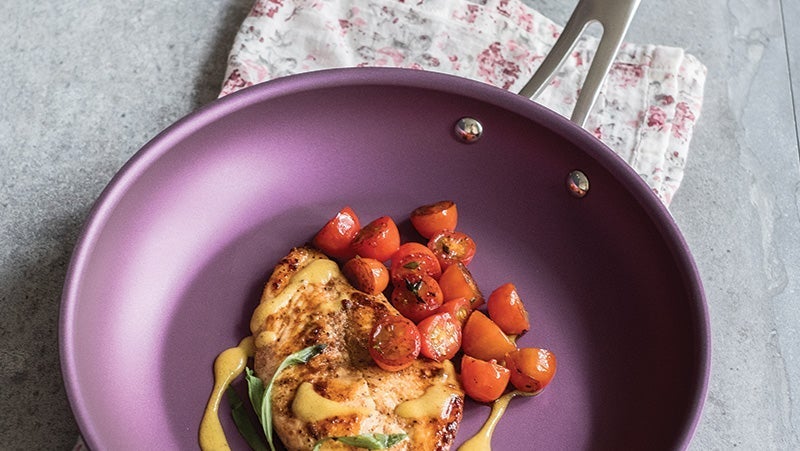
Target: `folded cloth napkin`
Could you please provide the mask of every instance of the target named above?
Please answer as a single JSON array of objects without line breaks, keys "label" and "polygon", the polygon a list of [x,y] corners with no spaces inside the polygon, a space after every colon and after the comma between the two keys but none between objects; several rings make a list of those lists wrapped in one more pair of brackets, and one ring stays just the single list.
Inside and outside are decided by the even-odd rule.
[{"label": "folded cloth napkin", "polygon": [[[230,54],[221,96],[264,81],[296,73],[339,67],[384,66],[411,68],[442,72],[480,81],[517,92],[525,85],[559,36],[562,28],[520,0],[257,0],[238,32]],[[665,204],[669,205],[682,180],[692,132],[701,110],[706,69],[697,59],[678,48],[655,45],[637,45],[626,43],[622,47],[585,126],[634,168]],[[585,35],[553,80],[536,101],[565,116],[570,115],[590,65],[598,40]]]}]

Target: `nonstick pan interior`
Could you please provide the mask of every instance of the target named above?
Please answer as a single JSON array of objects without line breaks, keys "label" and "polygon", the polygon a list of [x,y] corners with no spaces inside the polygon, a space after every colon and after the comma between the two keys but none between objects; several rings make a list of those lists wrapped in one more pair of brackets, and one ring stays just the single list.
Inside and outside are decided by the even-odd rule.
[{"label": "nonstick pan interior", "polygon": [[[172,126],[142,149],[117,175],[96,204],[75,251],[65,287],[60,331],[63,373],[74,413],[91,449],[184,449],[196,446],[199,421],[213,382],[211,367],[216,354],[246,336],[249,317],[273,265],[293,246],[301,245],[342,206],[351,205],[365,222],[387,213],[401,222],[415,206],[443,199],[456,200],[460,214],[459,228],[475,237],[479,249],[470,268],[485,293],[508,281],[515,283],[531,314],[532,329],[519,343],[555,351],[560,368],[552,384],[538,397],[514,400],[497,429],[493,445],[498,449],[668,449],[685,446],[691,437],[705,395],[709,356],[707,313],[697,271],[680,233],[659,201],[619,158],[579,127],[524,98],[479,83],[432,73],[395,69],[344,69],[295,76],[247,89],[216,102]],[[465,115],[479,120],[485,129],[481,139],[468,145],[456,138],[453,125]],[[490,408],[469,402],[457,442],[462,442],[480,427]],[[582,199],[569,194],[564,181],[575,168],[585,172],[592,185]],[[246,449],[223,412],[233,449]]]}]

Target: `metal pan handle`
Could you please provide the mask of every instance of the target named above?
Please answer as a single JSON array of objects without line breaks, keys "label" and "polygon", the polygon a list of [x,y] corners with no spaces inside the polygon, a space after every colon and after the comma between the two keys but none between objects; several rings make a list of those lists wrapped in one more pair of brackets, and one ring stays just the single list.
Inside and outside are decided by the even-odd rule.
[{"label": "metal pan handle", "polygon": [[519,94],[529,98],[536,98],[547,85],[557,70],[571,53],[579,38],[590,24],[596,22],[601,24],[603,31],[600,42],[572,113],[571,120],[580,126],[584,127],[589,113],[597,99],[600,88],[610,68],[639,5],[641,0],[580,0],[558,39],[531,79],[521,90]]}]

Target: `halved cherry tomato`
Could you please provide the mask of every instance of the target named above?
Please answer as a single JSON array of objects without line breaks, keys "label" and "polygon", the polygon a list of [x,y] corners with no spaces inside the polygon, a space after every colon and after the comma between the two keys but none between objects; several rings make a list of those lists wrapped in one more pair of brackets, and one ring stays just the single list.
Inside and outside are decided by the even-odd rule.
[{"label": "halved cherry tomato", "polygon": [[391,266],[390,271],[392,284],[396,285],[416,274],[425,274],[437,280],[442,275],[441,267],[437,259],[432,252],[424,245],[414,242],[408,242],[401,245],[397,252],[391,258]]},{"label": "halved cherry tomato", "polygon": [[521,335],[527,332],[530,328],[529,316],[522,301],[521,300],[514,284],[510,283],[502,285],[492,292],[488,298],[487,307],[489,316],[506,334]]},{"label": "halved cherry tomato", "polygon": [[356,234],[361,228],[359,220],[352,208],[346,206],[341,210],[319,230],[312,240],[312,244],[330,257],[343,260],[353,257],[355,254],[351,246],[351,242]]},{"label": "halved cherry tomato", "polygon": [[468,301],[463,297],[445,301],[441,307],[435,313],[447,313],[458,322],[461,327],[463,327],[472,310]]},{"label": "halved cherry tomato", "polygon": [[392,292],[390,301],[395,308],[404,316],[417,323],[434,313],[443,303],[443,299],[442,292],[436,280],[426,275],[416,275],[410,279],[406,279],[402,283],[395,286]]},{"label": "halved cherry tomato", "polygon": [[379,319],[372,329],[369,342],[369,353],[377,365],[386,371],[398,371],[410,366],[420,353],[421,343],[419,331],[416,325],[408,319],[398,315],[386,315]]},{"label": "halved cherry tomato", "polygon": [[445,299],[455,299],[461,297],[466,298],[470,303],[471,308],[475,309],[484,303],[484,297],[478,287],[472,275],[465,265],[461,263],[457,263],[444,270],[438,281],[443,293]]},{"label": "halved cherry tomato", "polygon": [[555,374],[557,365],[555,354],[545,349],[535,348],[521,348],[507,354],[505,358],[507,366],[511,373],[510,379],[515,388],[521,391],[534,393],[540,391],[549,384]]},{"label": "halved cherry tomato", "polygon": [[450,230],[444,230],[437,233],[431,237],[427,245],[437,258],[442,268],[446,268],[458,262],[468,265],[476,253],[476,246],[474,240],[468,235],[462,232]]},{"label": "halved cherry tomato", "polygon": [[421,336],[421,355],[438,362],[450,359],[459,351],[461,343],[461,326],[449,313],[436,313],[422,320],[418,325]]},{"label": "halved cherry tomato", "polygon": [[503,332],[496,323],[495,323],[480,311],[475,310],[469,317],[462,331],[462,349],[464,353],[470,356],[487,361],[493,359],[500,361],[504,358],[506,354],[516,349],[516,345]]},{"label": "halved cherry tomato", "polygon": [[342,268],[342,272],[351,284],[357,289],[371,295],[376,295],[381,293],[387,288],[389,281],[389,269],[381,262],[371,258],[356,256],[345,263]]},{"label": "halved cherry tomato", "polygon": [[413,226],[421,236],[427,239],[442,230],[455,230],[458,218],[456,204],[450,200],[446,200],[419,207],[411,212],[410,219]]},{"label": "halved cherry tomato", "polygon": [[492,402],[499,398],[505,390],[508,384],[510,376],[510,371],[506,368],[496,363],[496,360],[485,361],[480,359],[476,359],[467,355],[463,355],[461,363],[461,382],[466,394],[476,401],[483,402]]},{"label": "halved cherry tomato", "polygon": [[392,255],[399,249],[400,243],[400,237],[398,228],[390,216],[383,216],[372,221],[356,233],[351,244],[352,249],[356,255],[375,259],[382,262],[389,260]]}]

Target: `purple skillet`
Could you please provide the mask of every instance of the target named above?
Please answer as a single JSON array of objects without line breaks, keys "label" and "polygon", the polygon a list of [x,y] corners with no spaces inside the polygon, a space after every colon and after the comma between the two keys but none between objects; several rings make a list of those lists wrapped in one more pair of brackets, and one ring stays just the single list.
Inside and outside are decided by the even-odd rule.
[{"label": "purple skillet", "polygon": [[[515,283],[532,317],[532,329],[518,345],[549,348],[558,356],[558,371],[552,384],[538,397],[514,400],[494,435],[493,447],[501,450],[674,449],[688,446],[706,395],[710,350],[707,310],[698,272],[685,242],[670,215],[635,172],[603,144],[575,124],[525,98],[484,84],[437,73],[395,69],[334,69],[289,77],[245,89],[215,102],[174,124],[141,149],[117,174],[95,204],[76,247],[63,292],[60,327],[62,369],[67,392],[82,434],[91,449],[191,449],[196,447],[199,422],[213,383],[212,366],[216,354],[245,337],[250,315],[273,265],[293,246],[303,244],[344,205],[351,205],[365,223],[386,213],[402,223],[414,207],[447,198],[458,202],[460,229],[472,235],[479,246],[471,271],[486,294],[504,282]],[[481,426],[490,408],[469,402],[456,442],[461,443]],[[453,126],[463,117],[475,118],[484,126],[480,140],[467,144],[459,138]],[[570,194],[565,181],[576,168],[589,177],[590,189],[583,198]],[[234,449],[245,449],[223,408],[222,416]]]}]

